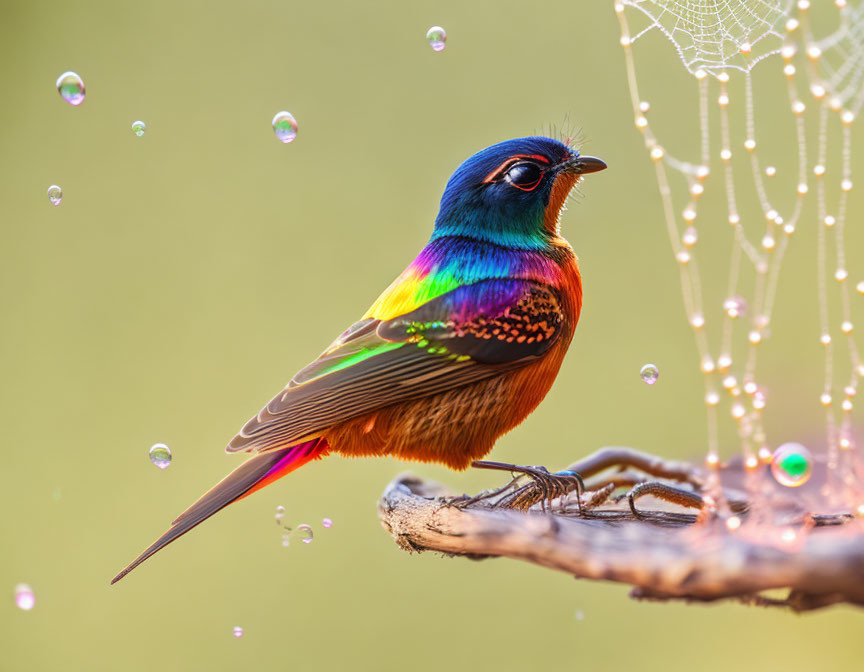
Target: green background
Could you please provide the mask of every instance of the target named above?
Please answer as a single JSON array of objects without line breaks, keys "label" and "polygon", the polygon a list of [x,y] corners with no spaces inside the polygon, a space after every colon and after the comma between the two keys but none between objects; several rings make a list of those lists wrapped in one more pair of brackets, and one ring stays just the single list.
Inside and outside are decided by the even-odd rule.
[{"label": "green background", "polygon": [[[107,582],[193,500],[239,462],[221,451],[240,426],[362,311],[424,245],[446,179],[460,161],[490,143],[563,125],[581,129],[585,150],[606,159],[611,169],[588,179],[564,216],[562,228],[582,260],[586,305],[570,354],[546,403],[493,451],[494,459],[559,468],[602,445],[629,445],[668,456],[694,456],[705,451],[703,391],[651,166],[633,122],[612,2],[292,2],[5,2],[0,9],[0,66],[4,93],[0,113],[0,411],[4,436],[0,477],[0,670],[218,670],[663,669],[855,669],[862,663],[862,613],[842,607],[804,617],[732,605],[693,606],[634,603],[620,585],[587,582],[510,560],[476,562],[400,552],[376,520],[375,501],[389,480],[405,468],[470,492],[500,482],[495,476],[380,460],[325,459],[225,511],[111,588]],[[796,438],[820,447],[820,375],[812,217],[803,221],[786,262],[777,315],[760,370],[776,394],[765,414],[773,443]],[[666,40],[653,35],[638,43],[640,71],[660,127],[696,155],[694,87]],[[699,240],[712,316],[723,299],[729,230],[716,221]],[[286,522],[313,524],[315,542],[283,549],[272,515],[278,503],[287,506]],[[87,100],[77,109],[61,101],[53,82],[67,68],[82,74]],[[764,125],[780,169],[794,165],[786,121]],[[290,109],[301,126],[294,144],[281,145],[269,124],[280,109]],[[175,462],[163,473],[148,463],[147,449],[158,440],[170,444]],[[18,580],[31,583],[38,599],[31,613],[16,610],[11,593]],[[448,29],[447,49],[435,54],[423,37],[435,23]],[[764,88],[788,116],[776,63]],[[864,236],[852,226],[848,247],[853,282]],[[647,360],[660,366],[660,382],[648,388],[637,375]],[[54,209],[44,194],[51,183],[62,185],[65,200]],[[135,118],[148,123],[144,138],[129,131]],[[230,635],[235,624],[247,631],[240,641]]]}]

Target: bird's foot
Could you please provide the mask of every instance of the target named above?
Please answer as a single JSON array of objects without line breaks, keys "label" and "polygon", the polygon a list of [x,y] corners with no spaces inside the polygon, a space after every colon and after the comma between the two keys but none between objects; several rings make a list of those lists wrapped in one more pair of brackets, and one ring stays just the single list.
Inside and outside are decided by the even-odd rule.
[{"label": "bird's foot", "polygon": [[[560,497],[564,497],[574,491],[577,493],[576,499],[578,508],[582,510],[581,496],[584,491],[584,484],[580,475],[576,471],[568,470],[551,473],[543,466],[528,466],[486,461],[473,461],[472,466],[476,468],[500,470],[518,474],[510,483],[496,491],[490,491],[477,496],[476,501],[489,500],[492,508],[509,508],[521,510],[527,510],[539,502],[545,511],[547,504]],[[520,485],[523,477],[527,477],[530,481]]]},{"label": "bird's foot", "polygon": [[510,482],[501,487],[483,491],[473,496],[465,494],[448,499],[445,503],[446,506],[451,506],[456,508],[463,509],[482,503],[491,508],[495,508],[499,497],[515,487],[521,478],[521,474],[513,477]]},{"label": "bird's foot", "polygon": [[636,500],[644,496],[650,495],[667,502],[690,508],[703,509],[706,500],[699,494],[690,490],[675,487],[659,481],[647,481],[636,485],[621,497],[626,497],[631,511],[634,517],[640,518],[644,516],[636,506]]},{"label": "bird's foot", "polygon": [[[626,498],[630,509],[633,515],[638,518],[642,518],[646,515],[636,507],[636,500],[649,495],[669,503],[689,508],[699,509],[697,520],[711,518],[716,512],[716,503],[712,497],[700,493],[694,490],[681,488],[659,481],[644,481],[635,485],[626,493],[615,500],[620,501]],[[749,504],[746,499],[738,496],[735,492],[730,490],[722,493],[726,500],[726,505],[734,514],[743,514],[749,510]]]}]

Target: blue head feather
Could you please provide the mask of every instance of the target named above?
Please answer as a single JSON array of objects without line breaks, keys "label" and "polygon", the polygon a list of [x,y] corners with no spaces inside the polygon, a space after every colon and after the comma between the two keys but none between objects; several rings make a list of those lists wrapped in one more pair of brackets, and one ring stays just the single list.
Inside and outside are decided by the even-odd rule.
[{"label": "blue head feather", "polygon": [[[557,139],[535,136],[509,140],[490,146],[474,155],[461,164],[449,179],[442,197],[432,240],[445,236],[463,236],[514,247],[535,248],[548,244],[549,234],[544,225],[544,216],[554,181],[566,162],[579,154]],[[535,188],[528,190],[518,188],[508,181],[505,168],[494,180],[487,180],[492,173],[519,155],[539,157],[529,161],[542,168],[542,177]]]}]

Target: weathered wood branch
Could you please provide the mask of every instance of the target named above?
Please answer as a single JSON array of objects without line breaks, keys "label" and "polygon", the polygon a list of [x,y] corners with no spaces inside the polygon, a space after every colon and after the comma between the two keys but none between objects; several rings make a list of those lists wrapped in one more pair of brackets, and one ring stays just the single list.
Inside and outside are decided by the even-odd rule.
[{"label": "weathered wood branch", "polygon": [[[472,558],[506,557],[522,560],[584,578],[615,581],[633,585],[631,596],[638,599],[706,601],[733,599],[749,604],[786,607],[801,612],[843,602],[864,607],[864,524],[843,516],[809,517],[810,527],[792,543],[766,531],[745,526],[731,532],[721,519],[662,507],[635,515],[623,504],[577,511],[564,495],[558,500],[524,510],[496,507],[486,495],[474,498],[456,497],[439,484],[403,474],[388,485],[379,503],[379,519],[401,548],[413,552],[433,551]],[[778,589],[789,590],[788,596],[776,599],[763,594]],[[581,501],[586,502],[597,493],[587,493]]]}]

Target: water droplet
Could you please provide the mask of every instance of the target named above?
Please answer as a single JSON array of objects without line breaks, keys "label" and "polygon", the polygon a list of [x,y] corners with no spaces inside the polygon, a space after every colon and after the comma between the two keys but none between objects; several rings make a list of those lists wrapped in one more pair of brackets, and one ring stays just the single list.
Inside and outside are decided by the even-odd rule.
[{"label": "water droplet", "polygon": [[277,138],[283,143],[289,143],[293,141],[297,135],[298,125],[296,120],[290,112],[284,110],[277,113],[272,120],[272,125]]},{"label": "water droplet", "polygon": [[61,187],[56,185],[51,185],[47,191],[48,198],[50,203],[56,207],[60,205],[63,196]]},{"label": "water droplet", "polygon": [[654,385],[657,381],[659,377],[659,370],[656,365],[649,363],[643,366],[640,371],[640,376],[645,383],[649,385]]},{"label": "water droplet", "polygon": [[74,106],[80,105],[85,100],[85,87],[82,79],[76,72],[68,71],[61,74],[56,81],[56,86],[61,96],[65,101]]},{"label": "water droplet", "polygon": [[786,487],[797,487],[804,484],[809,480],[813,467],[813,457],[807,448],[799,443],[790,442],[781,445],[774,452],[771,459],[771,472],[777,482]]},{"label": "water droplet", "polygon": [[781,531],[780,537],[781,541],[786,544],[791,544],[796,541],[798,536],[796,531],[790,527],[786,527]]},{"label": "water droplet", "polygon": [[16,585],[14,593],[16,606],[20,609],[28,611],[32,609],[35,604],[35,596],[31,587],[25,583],[20,583]]},{"label": "water droplet", "polygon": [[146,125],[143,121],[137,120],[132,123],[131,128],[135,135],[139,137],[143,136],[146,130]]},{"label": "water droplet", "polygon": [[442,51],[445,47],[447,37],[446,32],[441,26],[432,26],[427,32],[426,37],[430,45],[434,51],[438,52]]},{"label": "water droplet", "polygon": [[235,638],[239,638],[243,637],[244,633],[243,627],[235,626],[233,629],[232,633]]},{"label": "water droplet", "polygon": [[284,517],[285,511],[285,507],[280,505],[276,507],[275,520],[277,524],[281,525]]},{"label": "water droplet", "polygon": [[733,296],[733,297],[726,299],[723,304],[723,308],[729,317],[736,318],[744,316],[747,312],[748,306],[747,300],[740,296]]},{"label": "water droplet", "polygon": [[313,532],[311,526],[307,524],[301,524],[297,526],[295,533],[300,539],[303,543],[308,544],[312,542],[313,538]]},{"label": "water droplet", "polygon": [[333,523],[332,519],[327,518],[323,518],[322,521],[322,527],[327,528],[331,528]]},{"label": "water droplet", "polygon": [[152,446],[149,451],[149,457],[151,462],[157,467],[162,470],[166,469],[170,464],[172,460],[172,455],[168,446],[162,443],[157,443]]}]

